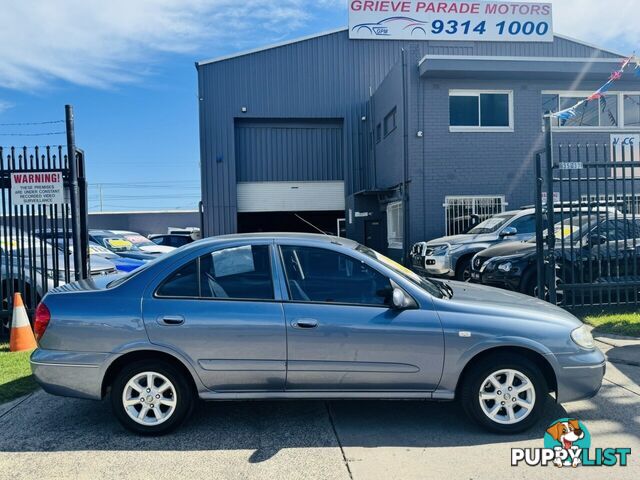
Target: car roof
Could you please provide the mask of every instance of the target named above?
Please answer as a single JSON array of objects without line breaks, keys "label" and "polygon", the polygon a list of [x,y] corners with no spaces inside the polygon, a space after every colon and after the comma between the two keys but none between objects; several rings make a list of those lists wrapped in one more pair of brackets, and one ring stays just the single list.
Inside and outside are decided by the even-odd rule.
[{"label": "car roof", "polygon": [[317,234],[276,232],[274,233],[264,233],[236,234],[211,237],[198,241],[198,244],[213,244],[225,242],[252,240],[272,240],[281,241],[285,240],[296,241],[312,241],[327,244],[336,244],[344,246],[348,248],[354,248],[359,245],[355,241],[335,236]]}]

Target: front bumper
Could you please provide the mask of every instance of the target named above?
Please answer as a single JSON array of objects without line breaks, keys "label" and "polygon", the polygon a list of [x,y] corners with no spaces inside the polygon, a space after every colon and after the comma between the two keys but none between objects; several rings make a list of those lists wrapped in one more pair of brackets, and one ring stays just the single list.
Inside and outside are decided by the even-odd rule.
[{"label": "front bumper", "polygon": [[501,272],[497,270],[487,271],[480,271],[473,269],[471,273],[471,281],[474,283],[480,283],[485,285],[492,286],[515,291],[520,291],[520,287],[521,279],[519,275],[515,275],[512,273]]},{"label": "front bumper", "polygon": [[592,351],[586,351],[576,354],[564,354],[554,355],[558,363],[556,370],[558,388],[557,389],[557,403],[564,403],[591,398],[597,394],[601,387],[606,370],[606,359],[602,352],[597,348]]},{"label": "front bumper", "polygon": [[451,265],[450,257],[446,256],[412,256],[411,261],[413,269],[427,276],[452,277],[455,275],[455,271],[452,270]]},{"label": "front bumper", "polygon": [[101,353],[67,352],[38,349],[32,353],[30,360],[32,371],[37,382],[46,392],[56,395],[97,400],[102,399],[102,382],[104,374],[104,366],[109,355]]}]

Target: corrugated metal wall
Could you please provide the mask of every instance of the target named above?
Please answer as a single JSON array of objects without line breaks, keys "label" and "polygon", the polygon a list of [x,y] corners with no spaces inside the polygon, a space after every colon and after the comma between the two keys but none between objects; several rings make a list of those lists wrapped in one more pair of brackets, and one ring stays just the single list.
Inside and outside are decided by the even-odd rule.
[{"label": "corrugated metal wall", "polygon": [[419,42],[368,40],[350,41],[346,30],[275,48],[198,66],[203,203],[205,210],[205,234],[210,235],[236,232],[237,221],[237,199],[236,184],[238,180],[235,126],[238,119],[299,119],[303,118],[318,119],[334,118],[343,120],[343,172],[347,194],[374,186],[373,171],[369,163],[371,147],[367,122],[361,119],[368,116],[368,102],[371,90],[375,90],[399,59],[403,48],[414,50],[420,54],[579,57],[614,56],[562,38],[556,38],[553,44],[536,43],[462,42]]},{"label": "corrugated metal wall", "polygon": [[319,122],[312,120],[304,121],[296,120],[284,122],[269,121],[265,122],[237,122],[236,127],[236,159],[237,165],[236,182],[323,181],[340,180],[344,179],[342,121]]}]

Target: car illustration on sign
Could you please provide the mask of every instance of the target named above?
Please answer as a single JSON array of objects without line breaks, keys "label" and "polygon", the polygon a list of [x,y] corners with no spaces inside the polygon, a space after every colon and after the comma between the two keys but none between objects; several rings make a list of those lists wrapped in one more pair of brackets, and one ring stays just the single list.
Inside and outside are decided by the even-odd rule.
[{"label": "car illustration on sign", "polygon": [[400,23],[405,22],[407,24],[402,27],[403,30],[411,30],[412,35],[421,33],[422,35],[426,36],[425,26],[428,25],[428,22],[424,22],[408,17],[391,17],[382,20],[376,23],[365,23],[356,25],[351,29],[357,33],[362,33],[363,30],[367,31],[372,34],[378,36],[390,36],[389,25],[396,22]]}]

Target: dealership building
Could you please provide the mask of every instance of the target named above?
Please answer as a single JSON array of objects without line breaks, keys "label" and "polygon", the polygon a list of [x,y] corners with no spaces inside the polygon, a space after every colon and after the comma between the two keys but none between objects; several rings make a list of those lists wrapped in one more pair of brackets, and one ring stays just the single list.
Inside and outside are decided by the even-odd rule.
[{"label": "dealership building", "polygon": [[[204,231],[206,235],[268,231],[326,231],[341,234],[398,258],[414,243],[453,233],[475,215],[517,209],[534,203],[534,154],[544,146],[543,112],[569,107],[601,86],[620,65],[621,54],[556,34],[548,41],[481,41],[353,38],[351,28],[329,32],[273,46],[198,63]],[[575,118],[553,126],[555,142],[610,143],[611,135],[640,133],[640,78],[627,74],[601,100],[588,103]]]}]

